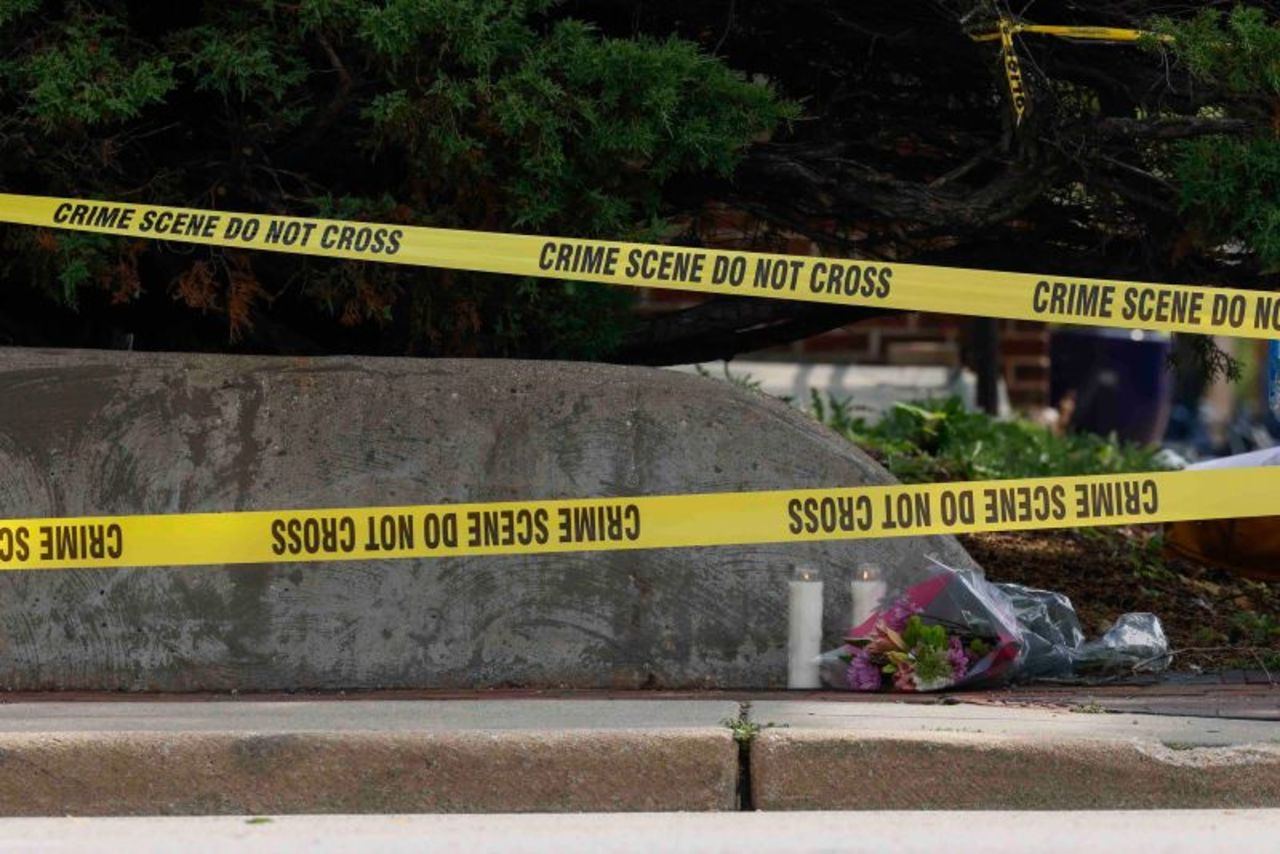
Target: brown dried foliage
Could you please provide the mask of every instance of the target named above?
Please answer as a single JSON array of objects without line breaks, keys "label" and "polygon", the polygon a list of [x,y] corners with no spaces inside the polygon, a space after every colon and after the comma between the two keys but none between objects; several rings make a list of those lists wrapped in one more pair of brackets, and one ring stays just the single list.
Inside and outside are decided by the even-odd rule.
[{"label": "brown dried foliage", "polygon": [[124,304],[140,296],[143,290],[138,268],[138,259],[147,246],[147,242],[139,240],[128,243],[120,253],[116,263],[104,276],[104,284],[111,292],[111,301],[113,305]]},{"label": "brown dried foliage", "polygon": [[38,229],[35,233],[34,240],[34,244],[38,250],[48,253],[53,253],[57,251],[60,245],[57,235],[49,229]]},{"label": "brown dried foliage", "polygon": [[353,327],[369,319],[381,320],[386,317],[397,297],[396,289],[392,286],[382,286],[360,275],[355,281],[355,294],[345,301],[339,319],[340,324],[347,327]]},{"label": "brown dried foliage", "polygon": [[245,331],[252,328],[251,314],[255,303],[259,297],[264,295],[264,291],[253,270],[248,255],[244,253],[230,253],[227,257],[228,292],[227,297],[227,312],[229,323],[229,333],[231,341],[238,341]]},{"label": "brown dried foliage", "polygon": [[173,281],[174,298],[182,300],[188,307],[203,311],[216,310],[218,306],[218,289],[212,266],[207,262],[202,260],[195,262]]}]

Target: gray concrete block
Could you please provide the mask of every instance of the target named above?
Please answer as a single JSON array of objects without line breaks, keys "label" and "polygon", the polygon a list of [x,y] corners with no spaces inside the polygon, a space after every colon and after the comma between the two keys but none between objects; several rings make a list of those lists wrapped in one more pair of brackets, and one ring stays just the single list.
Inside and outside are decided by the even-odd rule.
[{"label": "gray concrete block", "polygon": [[[885,471],[834,434],[777,401],[720,383],[663,371],[586,364],[353,358],[297,359],[79,351],[3,350],[0,361],[0,516],[154,513],[630,495],[891,483]],[[848,578],[858,561],[914,570],[928,553],[957,566],[971,563],[954,539],[938,537],[842,543],[392,562],[0,573],[0,687],[9,689],[248,690],[493,686],[658,687],[771,687],[785,683],[786,566],[801,559],[822,566],[827,578],[826,635],[833,645],[844,627]]]}]

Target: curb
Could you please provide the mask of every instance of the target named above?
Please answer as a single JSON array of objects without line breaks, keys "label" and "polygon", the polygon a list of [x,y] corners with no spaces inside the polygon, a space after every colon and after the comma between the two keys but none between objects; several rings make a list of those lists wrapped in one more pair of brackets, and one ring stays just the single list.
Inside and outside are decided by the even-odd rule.
[{"label": "curb", "polygon": [[749,746],[752,805],[761,810],[1081,810],[1275,807],[1280,804],[1280,729],[1270,722],[1078,713],[1063,711],[947,706],[853,705],[796,702],[759,704],[752,709],[753,721],[772,721],[774,728],[763,728]]},{"label": "curb", "polygon": [[1083,810],[1277,807],[1280,803],[1280,732],[1272,721],[1092,713],[969,705],[912,705],[889,702],[669,700],[493,700],[415,701],[42,702],[0,705],[0,816],[59,816],[629,812],[772,810]]},{"label": "curb", "polygon": [[737,809],[738,750],[728,730],[537,731],[418,733],[78,733],[74,734],[8,733],[0,737],[0,816],[84,815],[89,816],[332,813],[700,811]]},{"label": "curb", "polygon": [[752,745],[751,769],[754,806],[762,810],[1012,809],[1017,810],[1160,809],[1274,807],[1280,803],[1280,747],[1269,745],[1172,749],[1161,745],[1071,741],[1039,742],[957,736],[926,739],[870,738],[842,734],[767,732]]}]

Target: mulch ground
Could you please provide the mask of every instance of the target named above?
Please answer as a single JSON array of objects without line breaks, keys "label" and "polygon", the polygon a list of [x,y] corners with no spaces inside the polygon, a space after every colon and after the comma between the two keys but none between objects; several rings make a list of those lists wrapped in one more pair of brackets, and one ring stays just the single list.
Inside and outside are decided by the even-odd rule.
[{"label": "mulch ground", "polygon": [[1173,650],[1183,652],[1174,658],[1173,669],[1187,671],[1237,668],[1266,670],[1280,680],[1280,584],[1244,580],[1222,571],[1159,557],[1159,537],[1151,528],[1091,529],[1087,530],[986,533],[959,538],[992,581],[1013,582],[1064,593],[1071,598],[1087,636],[1095,637],[1122,613],[1136,611],[1152,612],[1160,617]]}]

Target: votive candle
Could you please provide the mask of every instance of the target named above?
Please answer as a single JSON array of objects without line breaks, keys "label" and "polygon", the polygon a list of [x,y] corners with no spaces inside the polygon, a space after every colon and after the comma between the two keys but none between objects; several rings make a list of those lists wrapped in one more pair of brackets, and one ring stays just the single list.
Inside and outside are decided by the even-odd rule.
[{"label": "votive candle", "polygon": [[821,653],[823,602],[823,584],[820,573],[816,569],[806,566],[796,566],[793,570],[789,585],[788,685],[789,689],[811,689],[820,687],[819,660]]},{"label": "votive candle", "polygon": [[869,563],[864,563],[857,566],[850,584],[850,599],[851,605],[850,628],[855,628],[863,624],[880,606],[887,591],[887,585],[883,579],[879,566]]}]

